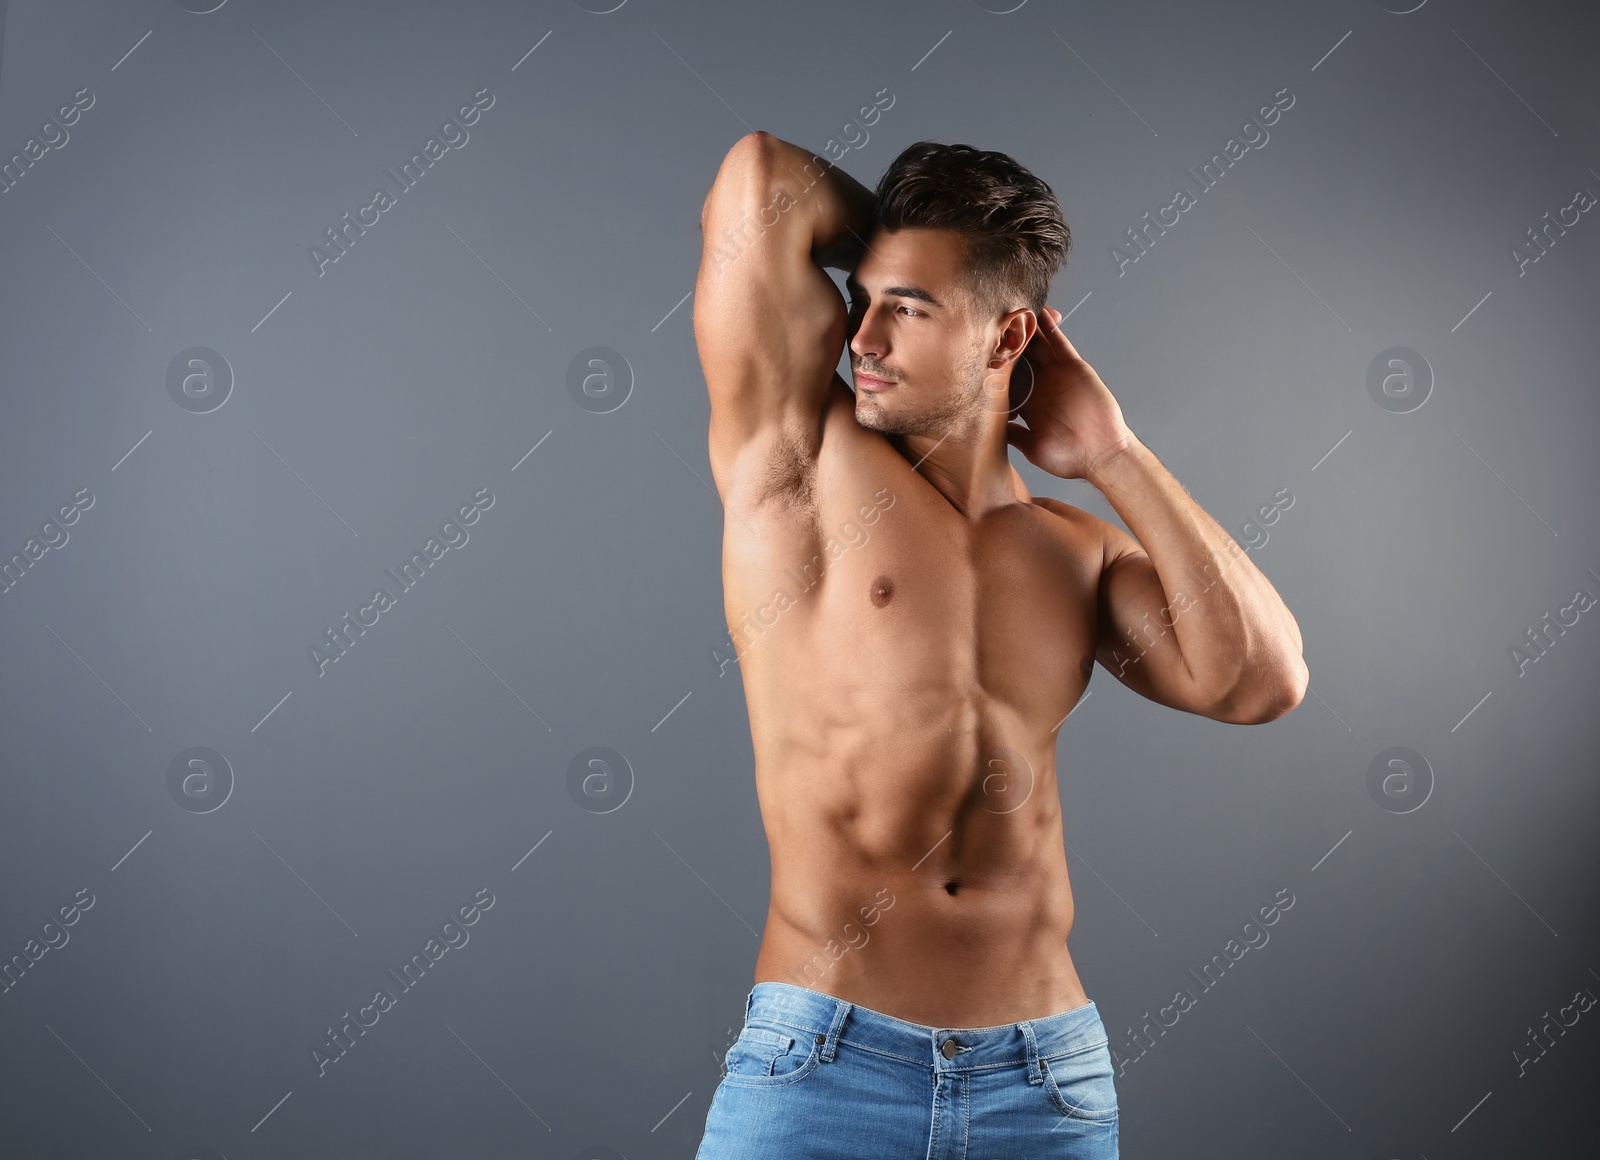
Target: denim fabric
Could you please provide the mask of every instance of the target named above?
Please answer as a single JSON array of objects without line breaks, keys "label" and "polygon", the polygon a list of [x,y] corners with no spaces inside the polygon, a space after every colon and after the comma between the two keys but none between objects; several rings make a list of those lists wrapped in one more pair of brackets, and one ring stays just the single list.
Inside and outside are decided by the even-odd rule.
[{"label": "denim fabric", "polygon": [[757,982],[748,995],[743,1028],[725,1055],[726,1072],[713,1095],[696,1160],[868,1160],[879,1157],[901,1160],[1117,1160],[1118,1117],[1108,1036],[1093,1002],[1061,1014],[988,1028],[938,1028],[912,1023],[806,988],[779,982]]}]

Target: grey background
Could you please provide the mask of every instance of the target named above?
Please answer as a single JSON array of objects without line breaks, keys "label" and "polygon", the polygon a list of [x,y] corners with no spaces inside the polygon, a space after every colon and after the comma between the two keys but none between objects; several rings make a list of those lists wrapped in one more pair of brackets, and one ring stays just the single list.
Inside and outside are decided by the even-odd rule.
[{"label": "grey background", "polygon": [[[1595,577],[1597,214],[1586,213],[1520,274],[1511,248],[1600,177],[1600,76],[1593,6],[1465,3],[1173,4],[924,3],[630,3],[600,16],[572,3],[297,4],[1,3],[0,155],[10,157],[85,86],[95,103],[0,199],[0,557],[69,537],[16,572],[0,598],[0,961],[27,964],[0,998],[0,1148],[9,1156],[252,1157],[691,1156],[750,982],[769,884],[738,668],[719,668],[721,510],[707,483],[705,392],[690,325],[701,202],[726,148],[753,127],[819,150],[885,88],[896,100],[839,163],[869,186],[904,145],[923,137],[1009,151],[1057,190],[1076,242],[1051,298],[1143,440],[1260,564],[1300,620],[1312,679],[1302,707],[1267,727],[1230,727],[1144,702],[1101,670],[1060,734],[1062,793],[1079,917],[1069,945],[1116,1049],[1127,1156],[1474,1157],[1576,1154],[1600,1139],[1593,1112],[1600,1010],[1584,1014],[1521,1076],[1530,1027],[1600,985],[1594,861],[1600,610],[1588,611],[1520,675],[1511,647]],[[399,203],[320,276],[309,249],[484,87],[495,104]],[[321,677],[308,651],[482,487],[495,505]],[[1120,275],[1110,249],[1285,87],[1296,102],[1197,205]],[[482,888],[495,905],[322,1076],[311,1054]],[[236,380],[224,406],[194,414],[168,393],[168,366],[195,345],[221,353]],[[618,410],[592,414],[568,392],[569,367],[595,345],[625,358],[635,383]],[[1368,393],[1368,366],[1396,345],[1418,352],[1434,379],[1423,406],[1397,414]],[[568,764],[591,745],[624,755],[632,789],[610,812],[568,791]],[[1189,977],[1285,887],[1296,903],[1209,992]],[[196,745],[225,757],[232,787],[222,805],[168,792],[168,765]],[[1393,745],[1424,756],[1428,793],[1369,793],[1368,766]],[[1092,486],[1050,478],[1014,456],[1031,489],[1117,518]],[[1130,1031],[1182,987],[1198,1001],[1146,1047]],[[83,487],[95,500],[69,528],[42,528]],[[83,890],[95,900],[70,927],[44,927]],[[1295,499],[1268,527],[1257,516],[1282,488]]]}]

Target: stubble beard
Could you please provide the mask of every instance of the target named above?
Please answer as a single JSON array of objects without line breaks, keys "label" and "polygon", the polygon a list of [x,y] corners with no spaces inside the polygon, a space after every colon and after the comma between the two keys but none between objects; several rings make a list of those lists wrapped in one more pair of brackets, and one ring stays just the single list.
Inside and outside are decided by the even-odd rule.
[{"label": "stubble beard", "polygon": [[931,410],[912,413],[891,413],[871,393],[857,389],[854,416],[861,427],[884,434],[942,437],[970,425],[978,413],[984,409],[984,381],[982,357],[978,354],[956,369],[960,386],[943,403]]}]

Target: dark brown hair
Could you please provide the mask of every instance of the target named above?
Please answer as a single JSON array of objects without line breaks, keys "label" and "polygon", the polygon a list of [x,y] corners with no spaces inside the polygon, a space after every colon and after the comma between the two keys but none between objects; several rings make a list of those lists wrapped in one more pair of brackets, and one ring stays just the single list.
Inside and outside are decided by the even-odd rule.
[{"label": "dark brown hair", "polygon": [[1065,264],[1072,237],[1052,188],[1005,153],[975,149],[968,145],[918,141],[904,149],[883,174],[876,189],[878,226],[890,231],[908,228],[948,229],[968,239],[965,267],[967,287],[978,311],[991,317],[1026,306],[1041,316],[1053,274]]}]

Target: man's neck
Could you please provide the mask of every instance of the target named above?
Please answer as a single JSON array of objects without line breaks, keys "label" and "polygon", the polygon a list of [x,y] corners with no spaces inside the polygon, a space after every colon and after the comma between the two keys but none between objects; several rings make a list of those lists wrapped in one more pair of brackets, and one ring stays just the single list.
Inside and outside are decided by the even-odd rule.
[{"label": "man's neck", "polygon": [[955,509],[973,521],[993,510],[1018,502],[1031,502],[1031,495],[1009,460],[1004,413],[983,413],[969,430],[953,430],[941,436],[910,434],[890,434],[890,443]]}]

